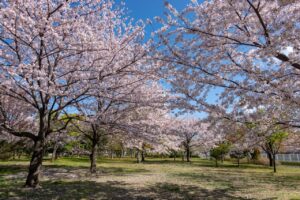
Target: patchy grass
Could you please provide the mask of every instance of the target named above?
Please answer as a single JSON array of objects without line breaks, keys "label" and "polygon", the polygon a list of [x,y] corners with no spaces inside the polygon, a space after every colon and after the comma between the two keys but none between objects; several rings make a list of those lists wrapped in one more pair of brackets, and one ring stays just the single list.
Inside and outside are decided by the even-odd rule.
[{"label": "patchy grass", "polygon": [[271,168],[259,165],[243,164],[239,168],[233,163],[229,162],[225,162],[218,168],[214,167],[214,162],[207,160],[193,159],[193,163],[184,163],[180,161],[174,161],[170,159],[148,159],[144,164],[136,164],[134,159],[98,159],[98,173],[94,175],[89,174],[89,162],[88,158],[62,158],[52,163],[48,160],[44,161],[42,179],[42,188],[36,189],[22,188],[26,177],[28,161],[26,159],[18,161],[6,161],[0,162],[0,199],[86,199],[188,199],[300,199],[300,167],[282,165],[278,166],[278,173],[274,174]]}]

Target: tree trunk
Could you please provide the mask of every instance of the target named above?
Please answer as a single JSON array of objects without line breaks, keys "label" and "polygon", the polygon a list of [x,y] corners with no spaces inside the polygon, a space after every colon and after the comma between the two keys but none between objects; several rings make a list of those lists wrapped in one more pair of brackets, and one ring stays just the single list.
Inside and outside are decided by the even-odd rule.
[{"label": "tree trunk", "polygon": [[141,151],[137,150],[136,155],[137,163],[140,163],[141,159],[140,161],[140,152]]},{"label": "tree trunk", "polygon": [[111,150],[110,153],[110,158],[113,159],[113,150]]},{"label": "tree trunk", "polygon": [[273,165],[273,158],[271,153],[267,152],[267,156],[269,160],[269,166],[272,167]]},{"label": "tree trunk", "polygon": [[240,166],[240,158],[237,159],[238,165],[239,168]]},{"label": "tree trunk", "polygon": [[56,161],[60,155],[60,154],[61,153],[56,151],[55,158]]},{"label": "tree trunk", "polygon": [[40,138],[34,142],[34,145],[32,157],[30,162],[28,175],[26,180],[25,187],[31,187],[35,188],[35,187],[39,186],[39,180],[40,172],[42,164],[43,159],[44,147],[44,140]]},{"label": "tree trunk", "polygon": [[182,162],[184,162],[184,158],[185,152],[183,152],[182,155]]},{"label": "tree trunk", "polygon": [[141,162],[145,162],[145,152],[143,150],[141,153]]},{"label": "tree trunk", "polygon": [[51,161],[54,162],[54,160],[58,159],[57,158],[57,152],[58,146],[56,142],[53,148],[52,157]]},{"label": "tree trunk", "polygon": [[215,161],[216,167],[218,167],[218,160],[216,158]]},{"label": "tree trunk", "polygon": [[90,161],[91,163],[90,168],[90,172],[92,173],[96,173],[96,169],[97,155],[97,142],[95,141],[93,141],[91,154],[90,155]]},{"label": "tree trunk", "polygon": [[277,170],[276,167],[276,154],[273,154],[273,171],[275,174]]},{"label": "tree trunk", "polygon": [[131,148],[130,151],[130,157],[133,158],[134,152]]},{"label": "tree trunk", "polygon": [[188,162],[190,162],[190,151],[189,147],[187,147],[186,152],[187,163]]},{"label": "tree trunk", "polygon": [[[79,159],[80,157],[80,152],[81,151],[77,150],[76,155]],[[79,147],[78,148],[79,150]]]}]

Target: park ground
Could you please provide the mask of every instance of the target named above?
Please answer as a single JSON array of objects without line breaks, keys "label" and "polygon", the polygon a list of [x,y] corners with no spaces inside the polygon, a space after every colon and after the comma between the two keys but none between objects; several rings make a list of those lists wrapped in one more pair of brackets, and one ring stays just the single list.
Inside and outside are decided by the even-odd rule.
[{"label": "park ground", "polygon": [[28,160],[25,159],[13,161],[0,161],[0,199],[26,199],[30,200],[39,199],[43,200],[52,199],[121,199],[128,200],[133,199],[140,200],[157,199],[161,200],[166,199],[278,199],[300,199],[300,166],[295,166],[279,165],[277,173],[273,173],[271,168],[261,165],[243,164],[238,168],[234,162],[224,162],[220,167],[216,168],[213,161],[205,160],[195,159],[190,163],[184,163],[180,161],[174,161],[170,159],[148,159],[144,164],[137,164],[134,159],[98,159],[98,172],[94,175],[89,174],[89,162],[87,158],[61,158],[52,163],[47,160],[44,161],[43,172],[41,179],[41,188],[35,189],[22,188],[27,172]]}]

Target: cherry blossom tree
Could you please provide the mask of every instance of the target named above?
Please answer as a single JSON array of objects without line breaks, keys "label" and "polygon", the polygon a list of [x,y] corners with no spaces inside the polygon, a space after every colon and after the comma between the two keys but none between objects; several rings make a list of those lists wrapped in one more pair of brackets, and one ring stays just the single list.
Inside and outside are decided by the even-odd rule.
[{"label": "cherry blossom tree", "polygon": [[226,137],[228,141],[232,144],[231,147],[230,153],[230,157],[233,158],[237,159],[237,164],[239,168],[240,166],[240,160],[247,157],[249,162],[249,159],[250,153],[254,151],[255,147],[259,146],[253,141],[249,141],[250,138],[246,136],[248,136],[247,128],[243,128],[245,129],[239,127],[238,129],[231,129],[232,133],[230,134],[231,136],[231,138],[227,137],[229,136]]},{"label": "cherry blossom tree", "polygon": [[192,148],[195,144],[194,139],[195,141],[195,138],[199,133],[195,123],[197,123],[193,120],[188,120],[181,122],[177,130],[183,141],[182,141],[181,145],[183,146],[186,156],[186,161],[190,163],[190,159],[192,152],[191,153]]},{"label": "cherry blossom tree", "polygon": [[[285,105],[292,108],[299,113],[299,73],[300,69],[299,52],[299,16],[300,3],[296,1],[286,1],[248,0],[236,1],[230,0],[226,1],[220,0],[206,1],[201,4],[194,0],[181,12],[177,11],[173,6],[166,2],[167,14],[165,18],[157,18],[163,27],[155,33],[159,41],[154,48],[153,58],[162,66],[161,76],[167,79],[175,92],[181,95],[174,103],[174,107],[179,107],[184,111],[203,111],[211,114],[229,118],[235,115],[228,115],[234,105],[247,106],[251,107],[253,103],[258,104],[271,103],[278,107]],[[288,120],[275,122],[294,127],[299,127],[299,119],[292,118]],[[217,93],[218,102],[207,102],[208,95],[213,95]]]},{"label": "cherry blossom tree", "polygon": [[[104,129],[103,124],[102,127],[100,123],[87,123],[89,124],[82,123],[78,123],[80,124],[76,126],[79,131],[83,135],[82,139],[83,138],[89,142],[91,147],[90,154],[90,164],[91,162],[90,168],[90,172],[92,173],[96,173],[96,166],[97,158],[98,146],[100,145],[101,141],[105,140],[105,139],[108,134],[108,130]],[[83,122],[89,122],[85,120],[84,120]]]},{"label": "cherry blossom tree", "polygon": [[124,135],[131,132],[142,135],[138,137],[144,137],[143,133],[148,131],[149,123],[152,115],[145,112],[152,112],[164,107],[168,95],[155,80],[150,80],[151,76],[149,72],[141,69],[138,74],[131,74],[127,77],[124,75],[118,79],[114,79],[110,85],[114,89],[103,92],[101,90],[102,88],[97,85],[93,88],[93,95],[85,101],[78,103],[78,109],[82,118],[83,125],[84,129],[82,130],[78,127],[81,132],[90,140],[91,140],[92,146],[90,158],[91,158],[91,172],[96,173],[96,166],[97,148],[100,140],[106,135],[118,133],[122,132]]},{"label": "cherry blossom tree", "polygon": [[0,95],[9,97],[32,109],[33,113],[29,117],[33,115],[37,122],[36,130],[28,129],[22,131],[10,126],[7,122],[1,123],[1,129],[16,136],[30,138],[34,143],[33,151],[26,183],[27,187],[36,187],[39,183],[39,178],[46,138],[53,132],[58,132],[66,128],[70,122],[71,118],[58,128],[53,127],[52,121],[58,119],[60,115],[75,109],[76,104],[90,97],[91,85],[97,84],[102,86],[102,91],[112,89],[109,85],[108,77],[121,77],[116,75],[133,73],[130,67],[138,61],[140,56],[144,56],[143,46],[140,42],[143,36],[143,25],[133,25],[125,19],[122,9],[113,9],[113,4],[111,0],[103,1],[90,0],[86,1],[71,1],[67,0],[55,1],[28,1],[22,0],[14,1],[0,1]]},{"label": "cherry blossom tree", "polygon": [[187,162],[190,162],[190,158],[192,153],[192,148],[199,147],[197,146],[201,146],[205,143],[205,139],[210,135],[207,132],[207,124],[202,122],[201,120],[193,118],[189,118],[185,119],[171,117],[170,122],[167,127],[166,130],[165,143],[166,147],[168,147],[172,149],[180,148],[181,147],[183,149],[186,159]]},{"label": "cherry blossom tree", "polygon": [[47,143],[50,148],[51,149],[52,149],[51,161],[54,162],[58,157],[61,149],[70,142],[75,140],[79,138],[72,136],[72,132],[73,133],[69,125],[67,128],[67,129],[52,133],[47,139]]},{"label": "cherry blossom tree", "polygon": [[[177,156],[183,154],[182,152],[181,144],[182,142],[182,138],[172,132],[172,130],[164,129],[164,134],[161,134],[160,138],[159,139],[159,144],[155,146],[155,150],[160,153],[166,153],[172,156],[175,162]],[[172,123],[171,119],[170,122],[168,125],[172,124]],[[171,128],[171,125],[170,127],[167,128]],[[185,155],[181,155],[183,156]]]},{"label": "cherry blossom tree", "polygon": [[169,110],[164,107],[166,106],[160,106],[156,107],[147,107],[141,108],[137,110],[129,117],[130,125],[126,130],[129,133],[127,137],[126,144],[127,146],[136,150],[136,156],[138,164],[142,159],[145,154],[146,149],[151,150],[151,152],[155,152],[160,153],[165,152],[165,147],[162,142],[162,138],[166,135],[166,129],[169,124]]},{"label": "cherry blossom tree", "polygon": [[[247,137],[253,141],[265,151],[270,162],[270,166],[274,166],[273,167],[274,172],[276,172],[276,154],[281,150],[283,143],[288,137],[288,133],[293,131],[291,128],[281,124],[274,123],[274,120],[276,120],[276,116],[272,111],[272,107],[266,107],[261,108],[248,115],[253,119],[250,123],[247,123],[248,130]],[[281,112],[280,114],[284,119],[285,112]]]},{"label": "cherry blossom tree", "polygon": [[[217,124],[222,127],[223,136],[226,140],[231,142],[232,146],[232,152],[236,155],[234,157],[243,156],[243,152],[247,151],[250,153],[254,151],[258,148],[266,152],[269,161],[270,166],[273,166],[274,172],[276,172],[276,154],[282,149],[283,145],[289,138],[289,133],[296,133],[297,129],[293,128],[285,123],[278,123],[278,120],[282,122],[291,118],[290,114],[295,112],[287,108],[285,110],[283,105],[280,111],[276,106],[272,105],[264,104],[257,107],[252,107],[251,111],[248,109],[240,114],[236,114],[236,121],[228,120],[229,119],[218,120]],[[292,139],[288,143],[293,144]]]}]

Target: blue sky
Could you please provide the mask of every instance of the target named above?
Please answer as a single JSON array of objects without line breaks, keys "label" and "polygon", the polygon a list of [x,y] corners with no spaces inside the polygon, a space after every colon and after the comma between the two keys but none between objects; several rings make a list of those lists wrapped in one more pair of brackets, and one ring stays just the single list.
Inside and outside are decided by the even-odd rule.
[{"label": "blue sky", "polygon": [[[164,5],[165,0],[115,0],[115,1],[117,5],[124,1],[125,5],[125,6],[128,10],[127,16],[128,15],[136,21],[142,19],[145,23],[147,19],[153,20],[155,16],[163,16],[166,9]],[[181,10],[185,8],[191,1],[192,0],[168,0],[169,3],[173,5],[176,9]],[[145,30],[146,30],[146,39],[149,39],[150,36],[152,31],[154,31],[153,28],[148,25]],[[156,29],[159,27],[154,25],[154,28]],[[203,0],[199,0],[199,2],[201,1]]]},{"label": "blue sky", "polygon": [[[134,20],[142,19],[144,20],[148,18],[151,19],[156,16],[162,16],[165,9],[164,6],[164,0],[123,0],[125,3],[129,11],[129,15],[134,18],[136,19]],[[181,10],[191,1],[189,0],[169,0],[168,2],[172,4],[177,9]],[[122,0],[116,0],[116,3],[118,3],[122,1]]]},{"label": "blue sky", "polygon": [[[145,21],[148,19],[152,20],[156,16],[163,16],[166,9],[164,5],[165,0],[116,0],[114,1],[118,4],[121,2],[125,2],[125,6],[127,7],[128,11],[127,16],[128,14],[130,18],[134,18],[135,21],[141,19]],[[169,3],[175,8],[180,11],[184,9],[191,1],[192,0],[168,0]],[[215,102],[217,99],[215,93],[220,91],[215,90],[208,97],[208,102]],[[146,30],[146,38],[147,40],[150,36],[152,29],[151,27],[147,27]],[[199,117],[201,118],[206,116],[206,114],[202,113],[196,113],[191,116],[194,117]],[[190,114],[187,114],[180,117],[185,117]],[[199,3],[204,0],[198,0]],[[154,27],[158,29],[158,26]]]}]

